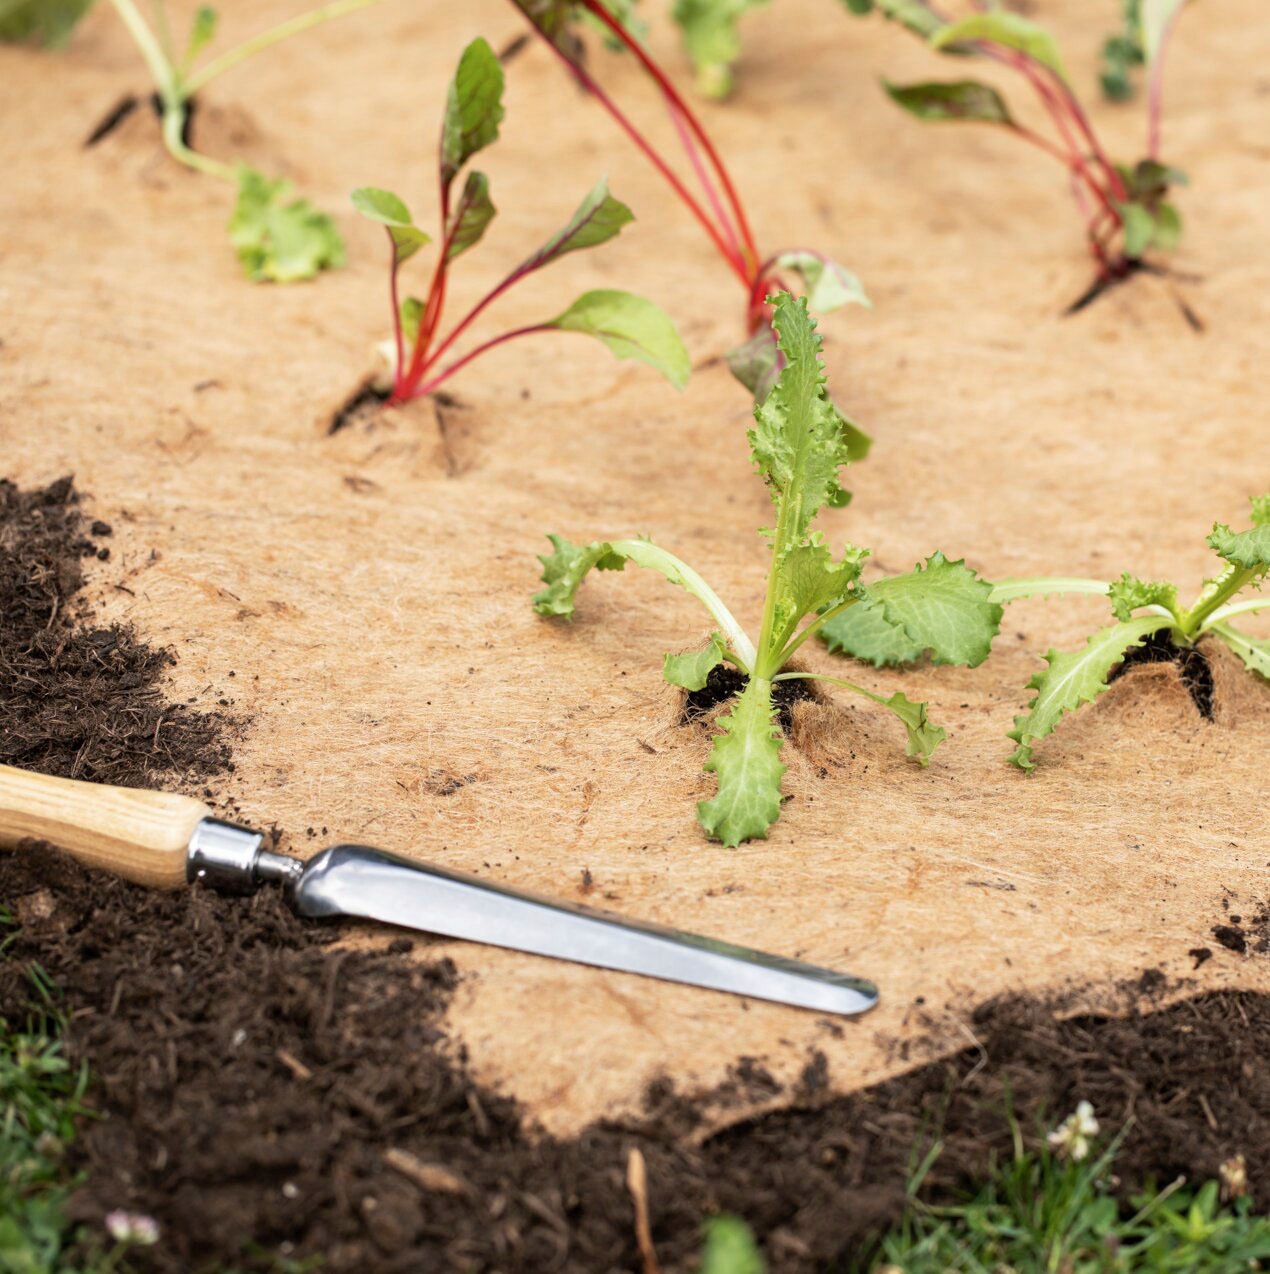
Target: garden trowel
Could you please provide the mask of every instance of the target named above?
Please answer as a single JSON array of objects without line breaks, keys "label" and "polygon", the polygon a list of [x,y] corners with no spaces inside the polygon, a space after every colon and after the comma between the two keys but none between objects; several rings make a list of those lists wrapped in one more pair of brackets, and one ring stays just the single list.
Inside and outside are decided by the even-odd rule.
[{"label": "garden trowel", "polygon": [[454,938],[836,1014],[859,1014],[877,1003],[878,989],[865,980],[731,944],[512,889],[489,880],[358,845],[335,845],[304,861],[264,849],[262,834],[214,818],[209,808],[192,797],[58,779],[0,765],[0,847],[12,847],[26,838],[52,842],[89,867],[105,870],[142,885],[169,888],[197,882],[230,892],[251,892],[267,883],[279,884],[295,913],[310,918],[339,916],[372,920]]}]

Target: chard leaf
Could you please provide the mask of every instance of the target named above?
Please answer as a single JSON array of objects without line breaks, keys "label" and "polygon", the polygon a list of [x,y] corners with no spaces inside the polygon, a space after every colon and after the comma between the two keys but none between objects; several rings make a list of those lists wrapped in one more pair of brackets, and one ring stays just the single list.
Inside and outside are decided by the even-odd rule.
[{"label": "chard leaf", "polygon": [[1133,260],[1139,259],[1154,238],[1156,229],[1155,218],[1149,209],[1141,203],[1130,202],[1119,205],[1123,223],[1124,249],[1126,256]]},{"label": "chard leaf", "polygon": [[1052,732],[1065,714],[1094,699],[1107,689],[1109,673],[1123,658],[1128,649],[1141,645],[1147,636],[1171,623],[1166,617],[1146,616],[1119,623],[1096,632],[1079,651],[1064,653],[1051,649],[1045,657],[1048,668],[1034,676],[1027,685],[1038,692],[1029,704],[1028,715],[1015,718],[1015,729],[1007,735],[1019,745],[1009,759],[1015,765],[1029,771],[1036,767],[1031,754],[1035,743]]},{"label": "chard leaf", "polygon": [[482,172],[473,171],[467,176],[459,202],[451,214],[447,232],[448,246],[446,252],[447,261],[454,259],[480,241],[497,210],[490,199],[488,178]]},{"label": "chard leaf", "polygon": [[1141,7],[1141,41],[1145,62],[1149,67],[1158,59],[1163,50],[1168,28],[1187,0],[1143,0]]},{"label": "chard leaf", "polygon": [[548,534],[554,552],[538,557],[544,568],[541,578],[546,587],[533,597],[533,607],[539,615],[570,618],[574,615],[576,594],[585,577],[592,569],[609,570],[623,570],[627,556],[615,551],[610,543],[601,541],[582,546],[576,545],[561,536]]},{"label": "chard leaf", "polygon": [[424,302],[416,297],[407,297],[402,299],[399,309],[403,340],[407,348],[412,347],[416,342],[424,311]]},{"label": "chard leaf", "polygon": [[621,290],[602,289],[584,293],[563,313],[543,326],[591,335],[603,342],[617,358],[635,358],[655,368],[676,388],[682,389],[688,380],[691,370],[689,355],[673,323],[660,307],[645,299]]},{"label": "chard leaf", "polygon": [[836,261],[810,251],[798,250],[783,253],[774,260],[775,267],[793,271],[804,281],[809,309],[823,314],[831,312],[848,304],[856,304],[871,308],[871,303],[858,277]]},{"label": "chard leaf", "polygon": [[1014,121],[1003,98],[995,88],[981,82],[970,80],[947,82],[928,81],[909,85],[895,85],[884,80],[883,85],[892,100],[917,118],[928,121],[965,120],[998,124],[1013,127]]},{"label": "chard leaf", "polygon": [[726,351],[725,357],[732,375],[749,390],[756,402],[764,401],[775,384],[782,364],[775,334],[771,327],[764,323],[746,343]]},{"label": "chard leaf", "polygon": [[1052,35],[1038,24],[1014,12],[999,9],[971,15],[939,28],[930,38],[932,48],[951,52],[952,46],[974,41],[987,41],[1018,51],[1051,70],[1061,78],[1066,79],[1058,46]]},{"label": "chard leaf", "polygon": [[1236,533],[1224,524],[1215,524],[1212,532],[1207,538],[1206,543],[1228,562],[1243,569],[1256,570],[1270,567],[1270,521],[1263,520],[1248,530]]},{"label": "chard leaf", "polygon": [[74,28],[92,5],[93,0],[10,0],[10,3],[0,3],[0,42],[32,41],[48,48],[60,48],[66,44]]},{"label": "chard leaf", "polygon": [[824,624],[819,631],[831,653],[844,654],[877,667],[894,666],[915,662],[924,654],[924,647],[911,639],[900,625],[889,622],[881,606],[867,605],[862,602],[848,608]]},{"label": "chard leaf", "polygon": [[[991,599],[993,585],[981,578],[961,560],[951,561],[939,552],[907,574],[882,579],[863,588],[863,603],[830,620],[821,631],[833,646],[882,666],[894,652],[909,654],[910,660],[929,650],[933,663],[976,667],[988,657],[1005,610]],[[847,644],[854,637],[868,642],[859,654]],[[869,617],[850,624],[851,617],[861,611]]]},{"label": "chard leaf", "polygon": [[663,668],[663,678],[667,683],[691,691],[698,691],[705,687],[710,673],[725,660],[726,648],[720,634],[716,631],[711,634],[707,646],[677,655],[667,653],[664,657]]},{"label": "chard leaf", "polygon": [[523,273],[544,267],[570,252],[595,246],[616,236],[624,226],[635,219],[627,206],[609,194],[606,179],[601,179],[585,197],[563,229],[554,235],[523,263],[519,271]]},{"label": "chard leaf", "polygon": [[1209,630],[1217,635],[1235,653],[1239,656],[1248,669],[1270,681],[1270,640],[1252,638],[1226,623],[1217,623]]},{"label": "chard leaf", "polygon": [[400,265],[430,241],[430,237],[414,224],[405,202],[391,192],[380,188],[362,187],[351,192],[351,201],[355,209],[364,216],[385,226],[394,246],[396,263]]},{"label": "chard leaf", "polygon": [[1110,585],[1109,595],[1113,611],[1120,621],[1130,620],[1133,610],[1152,605],[1162,606],[1173,614],[1177,613],[1177,590],[1175,585],[1164,581],[1143,581],[1124,573],[1119,580]]},{"label": "chard leaf", "polygon": [[719,719],[720,733],[715,736],[705,770],[717,775],[718,787],[716,798],[698,804],[698,819],[707,833],[730,848],[748,839],[766,837],[769,827],[779,818],[781,803],[781,780],[786,768],[780,761],[782,741],[776,726],[771,682],[752,676],[729,713]]},{"label": "chard leaf", "polygon": [[742,48],[737,22],[749,10],[764,4],[768,0],[676,0],[672,16],[680,29],[683,46],[694,65],[698,90],[707,97],[721,99],[729,95],[733,87],[732,65],[739,56]]},{"label": "chard leaf", "polygon": [[239,193],[228,227],[231,240],[247,276],[255,281],[291,282],[311,278],[323,269],[338,267],[344,263],[344,246],[331,218],[303,199],[288,200],[292,185],[284,180],[271,181],[255,170],[241,164],[237,170]]},{"label": "chard leaf", "polygon": [[443,124],[440,154],[440,172],[442,185],[446,190],[467,160],[497,139],[499,126],[504,116],[501,100],[504,82],[501,64],[487,41],[479,36],[465,48],[449,88]]}]

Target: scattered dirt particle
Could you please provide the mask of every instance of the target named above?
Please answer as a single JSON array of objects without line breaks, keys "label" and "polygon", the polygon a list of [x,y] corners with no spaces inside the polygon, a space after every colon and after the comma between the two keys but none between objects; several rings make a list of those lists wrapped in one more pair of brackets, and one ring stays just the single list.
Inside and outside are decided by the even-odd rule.
[{"label": "scattered dirt particle", "polygon": [[1224,947],[1232,951],[1242,954],[1246,953],[1248,946],[1246,936],[1242,928],[1234,925],[1217,925],[1212,930],[1213,937]]}]

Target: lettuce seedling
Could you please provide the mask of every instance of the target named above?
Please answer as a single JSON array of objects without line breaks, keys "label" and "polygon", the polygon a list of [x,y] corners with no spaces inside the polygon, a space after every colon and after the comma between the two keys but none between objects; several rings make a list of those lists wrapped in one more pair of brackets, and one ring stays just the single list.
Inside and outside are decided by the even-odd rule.
[{"label": "lettuce seedling", "polygon": [[[779,682],[821,679],[859,694],[894,711],[908,733],[907,753],[924,765],[946,733],[929,722],[925,703],[913,703],[901,691],[887,697],[843,679],[788,669],[789,661],[806,641],[849,608],[874,599],[859,581],[866,550],[848,545],[837,559],[812,525],[822,507],[839,507],[846,501],[838,473],[851,459],[843,420],[826,393],[820,340],[805,300],[785,294],[772,297],[775,331],[784,366],[770,395],[754,408],[755,427],[748,434],[754,463],[767,484],[776,509],[775,526],[763,532],[772,550],[760,635],[753,641],[705,580],[685,562],[646,539],[604,540],[580,546],[552,534],[553,552],[542,557],[544,589],[533,598],[541,616],[572,617],[579,585],[591,570],[622,570],[628,561],[658,572],[700,600],[715,623],[704,648],[664,656],[664,680],[690,691],[703,689],[712,670],[728,662],[748,678],[739,698],[723,718],[705,769],[717,775],[717,795],[697,808],[706,832],[729,846],[764,835],[780,814],[783,765],[773,692]],[[886,617],[900,623],[902,607],[885,594],[875,603]],[[922,584],[939,576],[924,575],[906,600],[908,610],[919,606]]]},{"label": "lettuce seedling", "polygon": [[[734,181],[701,121],[622,17],[606,0],[511,0],[565,65],[578,84],[602,105],[692,214],[745,290],[746,342],[727,353],[729,368],[759,401],[766,396],[780,371],[780,357],[764,301],[771,294],[789,290],[789,280],[799,279],[814,310],[822,315],[847,304],[870,305],[859,279],[842,265],[811,249],[789,249],[766,256],[759,251]],[[585,67],[583,48],[572,27],[581,15],[600,25],[620,47],[631,54],[655,87],[672,122],[693,178],[687,182]],[[848,422],[846,435],[853,460],[868,454],[869,438]],[[717,6],[680,0],[680,11]]]},{"label": "lettuce seedling", "polygon": [[174,159],[193,170],[234,184],[239,192],[228,229],[244,271],[253,281],[291,282],[312,277],[322,270],[344,264],[344,247],[333,221],[306,200],[292,197],[290,182],[270,179],[248,165],[226,163],[192,149],[187,136],[191,105],[196,93],[222,74],[261,51],[299,32],[366,7],[378,0],[338,0],[288,20],[197,66],[199,56],[215,37],[218,23],[216,10],[204,4],[195,11],[182,51],[174,44],[163,0],[155,0],[153,28],[143,17],[134,0],[110,0],[142,56],[153,80],[164,145]]},{"label": "lettuce seedling", "polygon": [[604,179],[591,188],[566,225],[499,282],[442,339],[440,335],[451,263],[481,240],[496,214],[486,174],[470,170],[456,196],[455,183],[472,157],[497,139],[502,116],[503,71],[498,59],[485,39],[477,38],[464,50],[447,96],[439,155],[439,249],[427,298],[399,297],[399,267],[432,239],[415,224],[405,203],[390,191],[367,187],[352,192],[353,204],[363,215],[385,226],[389,245],[390,293],[394,333],[391,355],[394,369],[389,403],[399,404],[432,392],[463,367],[493,347],[528,334],[552,330],[581,332],[599,339],[619,358],[636,358],[656,368],[676,387],[683,388],[690,371],[689,357],[671,321],[657,305],[627,292],[608,289],[586,292],[557,317],[499,334],[442,366],[445,355],[487,307],[523,279],[574,251],[595,246],[612,238],[634,217],[628,208],[609,193]]},{"label": "lettuce seedling", "polygon": [[1086,223],[1086,237],[1098,269],[1094,284],[1071,308],[1081,308],[1112,284],[1147,266],[1143,255],[1152,248],[1167,252],[1177,246],[1182,230],[1181,217],[1169,197],[1173,186],[1186,183],[1184,174],[1160,161],[1164,53],[1185,0],[1143,0],[1139,16],[1139,33],[1147,69],[1148,89],[1146,155],[1131,166],[1113,163],[1070,82],[1056,41],[1045,28],[1015,12],[988,8],[954,21],[945,21],[927,0],[846,0],[850,9],[858,14],[876,8],[946,55],[979,55],[1015,71],[1035,94],[1050,123],[1050,135],[1038,132],[1018,121],[995,86],[970,78],[899,85],[884,83],[889,96],[902,108],[923,121],[972,121],[1000,128],[1052,156],[1066,169],[1073,195]]},{"label": "lettuce seedling", "polygon": [[1237,599],[1245,589],[1259,590],[1270,566],[1270,493],[1252,500],[1252,528],[1235,533],[1225,524],[1215,524],[1206,541],[1224,563],[1218,574],[1207,582],[1190,608],[1179,605],[1177,586],[1169,582],[1145,581],[1124,573],[1118,581],[1025,579],[1001,581],[993,591],[997,601],[1055,593],[1087,593],[1108,595],[1116,622],[1092,634],[1081,649],[1067,653],[1051,649],[1045,657],[1048,667],[1031,680],[1028,688],[1036,691],[1025,716],[1017,717],[1010,738],[1018,745],[1009,760],[1024,770],[1034,770],[1033,749],[1036,743],[1053,731],[1065,714],[1096,698],[1107,689],[1109,675],[1131,649],[1141,646],[1155,634],[1166,635],[1177,649],[1187,649],[1209,633],[1230,648],[1253,674],[1270,680],[1270,641],[1252,638],[1230,623],[1237,616],[1270,608],[1270,595]]}]

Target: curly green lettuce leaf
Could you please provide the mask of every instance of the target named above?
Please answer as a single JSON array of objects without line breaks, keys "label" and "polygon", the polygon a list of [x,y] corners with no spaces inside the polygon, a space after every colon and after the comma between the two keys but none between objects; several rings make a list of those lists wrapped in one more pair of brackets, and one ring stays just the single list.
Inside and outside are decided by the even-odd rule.
[{"label": "curly green lettuce leaf", "polygon": [[564,228],[551,237],[519,267],[518,274],[544,267],[570,252],[596,246],[616,236],[624,226],[635,219],[628,207],[609,193],[606,179],[601,179],[584,198]]},{"label": "curly green lettuce leaf", "polygon": [[503,71],[497,56],[486,40],[478,37],[465,48],[448,91],[440,149],[440,175],[443,188],[447,190],[465,163],[474,155],[497,139],[499,126],[504,115],[501,99],[504,85]]},{"label": "curly green lettuce leaf", "polygon": [[663,662],[663,679],[669,684],[691,691],[698,691],[704,688],[711,672],[725,661],[727,651],[721,635],[716,631],[711,634],[706,647],[677,654],[666,653]]},{"label": "curly green lettuce leaf", "polygon": [[771,682],[752,676],[729,712],[719,720],[720,733],[716,734],[705,770],[715,774],[719,785],[714,799],[698,803],[698,819],[708,834],[730,848],[750,839],[765,838],[771,825],[778,820],[781,806],[781,780],[787,767],[779,760],[783,741],[776,725]]},{"label": "curly green lettuce leaf", "polygon": [[546,587],[533,597],[534,610],[540,615],[573,618],[576,594],[586,576],[592,569],[607,570],[623,570],[627,559],[623,553],[615,552],[611,543],[600,541],[578,546],[561,536],[549,534],[553,552],[538,557],[544,568],[541,578]]},{"label": "curly green lettuce leaf", "polygon": [[1227,623],[1216,623],[1209,630],[1227,645],[1243,662],[1247,669],[1270,681],[1270,640],[1253,638]]},{"label": "curly green lettuce leaf", "polygon": [[706,97],[721,99],[727,97],[733,89],[733,64],[740,55],[741,45],[738,23],[745,13],[769,0],[676,0],[672,17],[680,28],[682,44],[695,68],[697,89]]},{"label": "curly green lettuce leaf", "polygon": [[860,575],[862,561],[868,551],[849,544],[840,558],[835,559],[819,534],[813,532],[804,543],[793,545],[784,553],[769,585],[773,593],[771,640],[773,652],[782,650],[793,637],[801,620],[808,615],[830,609],[845,601]]},{"label": "curly green lettuce leaf", "polygon": [[496,214],[497,210],[490,197],[488,179],[484,173],[473,171],[468,174],[458,203],[451,213],[446,230],[447,238],[446,257],[447,261],[454,259],[478,243]]},{"label": "curly green lettuce leaf", "polygon": [[961,560],[951,561],[938,551],[911,572],[879,580],[864,587],[861,602],[828,621],[820,630],[831,649],[880,666],[915,660],[928,650],[933,663],[975,667],[987,658],[1000,627],[1004,607],[992,600],[993,585],[980,577]]},{"label": "curly green lettuce leaf", "polygon": [[314,277],[320,270],[341,266],[345,260],[343,243],[331,218],[304,199],[289,199],[291,184],[285,180],[271,181],[255,170],[241,164],[237,171],[239,194],[228,227],[231,239],[246,274],[254,281],[293,282]]},{"label": "curly green lettuce leaf", "polygon": [[971,15],[938,28],[930,38],[931,47],[943,51],[955,51],[955,46],[977,41],[988,41],[1018,51],[1051,70],[1061,78],[1066,79],[1059,48],[1054,38],[1045,28],[1017,13],[1008,10],[997,9]]},{"label": "curly green lettuce leaf", "polygon": [[1140,646],[1146,637],[1172,623],[1167,617],[1145,616],[1118,623],[1095,633],[1079,651],[1063,653],[1052,649],[1044,656],[1049,668],[1034,676],[1027,686],[1038,692],[1029,704],[1028,715],[1015,718],[1015,729],[1007,734],[1018,746],[1009,759],[1016,766],[1029,771],[1035,768],[1032,754],[1035,743],[1052,732],[1065,714],[1093,700],[1108,688],[1108,676],[1130,648]]},{"label": "curly green lettuce leaf", "polygon": [[947,737],[947,732],[944,728],[930,724],[927,703],[910,701],[902,692],[897,691],[888,698],[866,692],[876,702],[890,709],[904,725],[907,733],[906,753],[908,757],[917,759],[923,768],[927,766],[933,753]]},{"label": "curly green lettuce leaf", "polygon": [[929,81],[905,85],[896,85],[884,80],[882,85],[892,100],[915,117],[928,121],[969,121],[990,123],[1013,127],[1014,121],[1004,100],[998,91],[989,85],[971,80],[948,82]]},{"label": "curly green lettuce leaf", "polygon": [[569,308],[543,326],[562,330],[579,332],[598,338],[617,358],[634,358],[652,366],[677,388],[683,389],[692,370],[689,355],[673,323],[661,308],[646,299],[621,290],[602,289],[588,292],[577,298]]},{"label": "curly green lettuce leaf", "polygon": [[708,1220],[705,1225],[705,1240],[702,1252],[699,1274],[766,1274],[767,1267],[748,1226],[738,1218],[728,1215],[719,1215]]},{"label": "curly green lettuce leaf", "polygon": [[1254,526],[1262,526],[1270,524],[1270,492],[1257,497],[1253,497],[1250,501],[1251,509],[1251,520]]},{"label": "curly green lettuce leaf", "polygon": [[778,255],[773,263],[777,269],[793,271],[804,283],[809,309],[824,315],[850,303],[871,308],[871,303],[859,278],[844,266],[828,257],[808,250],[791,250]]},{"label": "curly green lettuce leaf", "polygon": [[1125,621],[1130,619],[1134,610],[1149,606],[1160,606],[1175,614],[1178,607],[1176,586],[1166,581],[1144,581],[1125,573],[1110,586],[1109,595],[1113,611],[1118,620]]},{"label": "curly green lettuce leaf", "polygon": [[1243,532],[1234,532],[1225,524],[1215,524],[1212,533],[1206,538],[1206,543],[1228,562],[1242,569],[1260,571],[1270,567],[1270,521],[1264,521]]},{"label": "curly green lettuce leaf", "polygon": [[350,198],[355,209],[366,218],[385,226],[394,248],[396,263],[401,264],[430,242],[430,236],[415,224],[405,203],[392,192],[380,188],[362,187],[352,191]]},{"label": "curly green lettuce leaf", "polygon": [[91,7],[93,0],[10,0],[6,3],[0,0],[0,41],[7,42],[31,41],[48,48],[60,48],[66,44],[74,28]]}]

